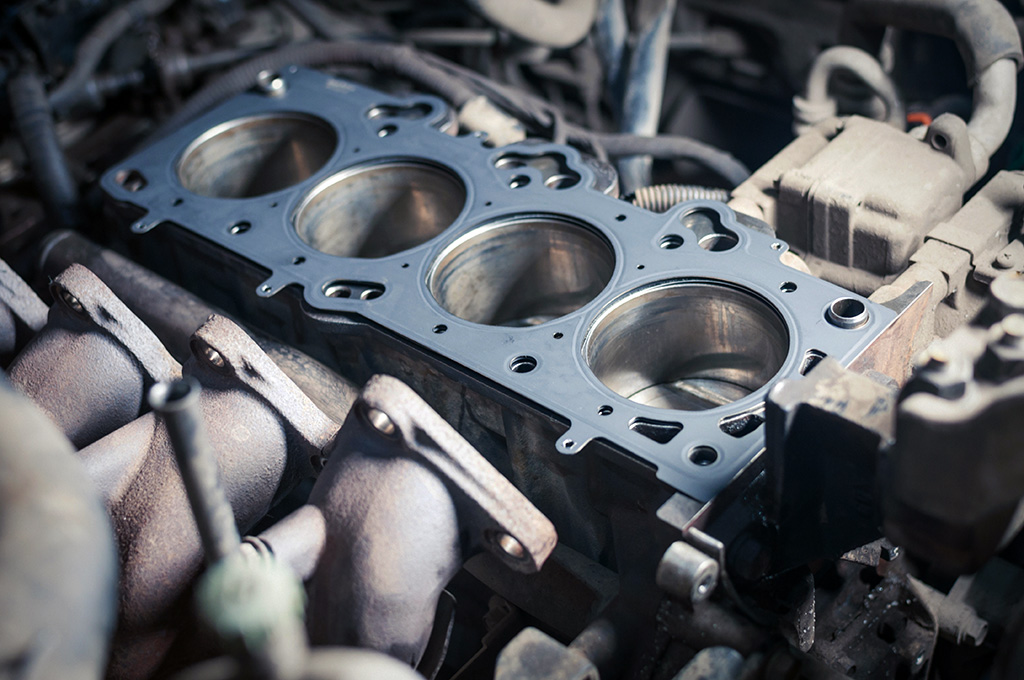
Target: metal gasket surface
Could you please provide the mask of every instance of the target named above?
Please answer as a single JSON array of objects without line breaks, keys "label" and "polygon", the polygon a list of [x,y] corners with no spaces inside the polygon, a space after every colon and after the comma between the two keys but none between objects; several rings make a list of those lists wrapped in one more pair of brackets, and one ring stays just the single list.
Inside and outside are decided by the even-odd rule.
[{"label": "metal gasket surface", "polygon": [[[494,150],[478,136],[453,137],[440,130],[450,118],[443,102],[427,95],[400,99],[308,70],[291,69],[283,74],[287,87],[284,95],[242,94],[125,161],[105,175],[101,184],[110,198],[143,208],[146,215],[131,227],[139,234],[170,221],[273,272],[256,292],[268,298],[290,284],[303,287],[305,300],[316,309],[366,318],[564,418],[571,426],[554,446],[571,455],[593,440],[601,439],[656,466],[660,480],[695,498],[705,501],[725,486],[765,445],[760,419],[766,394],[776,381],[798,375],[808,356],[828,355],[844,363],[853,359],[896,318],[893,311],[780,263],[786,244],[742,225],[726,205],[711,201],[689,202],[661,215],[644,211],[598,191],[593,167],[569,146],[526,143]],[[204,140],[230,135],[234,121],[287,121],[288,131],[244,128],[237,143],[211,149],[196,171],[194,154]]]}]

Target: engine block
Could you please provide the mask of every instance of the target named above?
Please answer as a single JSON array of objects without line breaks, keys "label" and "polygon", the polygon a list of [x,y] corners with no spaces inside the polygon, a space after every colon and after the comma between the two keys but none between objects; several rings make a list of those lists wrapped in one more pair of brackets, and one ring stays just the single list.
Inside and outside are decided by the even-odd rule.
[{"label": "engine block", "polygon": [[592,441],[632,455],[656,468],[659,480],[701,502],[713,497],[764,448],[763,403],[777,381],[799,375],[824,355],[848,365],[896,320],[897,312],[781,263],[787,247],[762,224],[713,201],[690,201],[659,215],[617,200],[600,163],[565,145],[525,143],[494,149],[479,135],[453,136],[453,117],[440,99],[419,95],[404,100],[313,71],[293,68],[265,79],[263,87],[234,98],[118,164],[103,177],[102,188],[138,243],[162,233],[190,253],[204,252],[204,281],[218,278],[217,262],[243,261],[255,281],[256,304],[291,296],[300,326],[326,317],[352,320],[421,351],[425,357],[472,376],[490,398],[522,402],[564,425],[564,433],[550,444],[563,454],[577,454]]}]

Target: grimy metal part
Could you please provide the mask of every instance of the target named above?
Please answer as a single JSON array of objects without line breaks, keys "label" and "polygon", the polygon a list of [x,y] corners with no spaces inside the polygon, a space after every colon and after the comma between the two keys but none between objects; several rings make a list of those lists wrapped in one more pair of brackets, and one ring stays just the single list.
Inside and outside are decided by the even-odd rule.
[{"label": "grimy metal part", "polygon": [[326,537],[324,548],[310,582],[310,634],[314,643],[352,645],[379,650],[414,665],[420,662],[429,641],[441,592],[469,557],[486,549],[498,557],[509,570],[530,574],[539,571],[558,541],[554,526],[516,488],[409,387],[391,376],[376,376],[367,383],[334,442],[327,464],[310,495],[310,504],[322,512]]},{"label": "grimy metal part", "polygon": [[54,420],[76,447],[83,448],[132,421],[147,410],[145,391],[154,384],[181,376],[181,368],[149,328],[93,273],[79,264],[72,264],[55,278],[50,287],[55,301],[49,311],[46,323],[8,367],[11,382],[28,396]]},{"label": "grimy metal part", "polygon": [[[576,150],[561,145],[524,143],[494,149],[478,136],[454,137],[438,129],[450,120],[442,101],[426,95],[400,99],[316,72],[289,67],[279,74],[287,86],[273,97],[253,91],[234,98],[110,169],[101,184],[112,204],[135,214],[131,230],[139,237],[174,224],[199,237],[200,247],[231,252],[264,272],[255,294],[264,299],[300,288],[310,312],[367,321],[552,414],[567,427],[551,444],[564,454],[575,454],[595,439],[647,461],[666,484],[701,501],[712,497],[764,448],[761,414],[766,393],[777,380],[798,376],[807,356],[827,355],[848,365],[898,317],[896,312],[780,263],[787,244],[740,223],[731,208],[711,200],[691,201],[658,215],[617,200],[594,188],[595,172]],[[265,173],[232,172],[241,168],[264,168]]]}]

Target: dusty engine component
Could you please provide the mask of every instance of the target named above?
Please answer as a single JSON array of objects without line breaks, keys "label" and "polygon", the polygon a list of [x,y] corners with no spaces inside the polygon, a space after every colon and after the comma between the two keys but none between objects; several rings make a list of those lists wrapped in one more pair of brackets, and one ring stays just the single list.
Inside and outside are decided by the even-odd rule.
[{"label": "dusty engine component", "polygon": [[[808,353],[825,354],[849,363],[897,317],[890,310],[779,264],[785,243],[741,224],[726,206],[693,201],[657,218],[592,189],[593,173],[572,148],[552,146],[488,148],[473,138],[452,138],[434,129],[445,118],[443,103],[428,99],[400,100],[316,73],[296,71],[279,75],[281,92],[244,94],[112,168],[102,183],[112,200],[145,213],[130,224],[142,250],[151,236],[191,264],[174,276],[197,283],[211,277],[191,255],[198,242],[180,237],[181,227],[252,263],[238,278],[262,277],[254,291],[262,300],[288,296],[299,286],[303,303],[320,312],[361,316],[559,415],[569,427],[552,448],[574,455],[595,439],[634,453],[657,467],[659,478],[690,496],[706,501],[722,488],[764,445],[743,436],[756,428],[763,396],[774,380],[798,374]],[[272,185],[221,186],[218,177],[247,182],[235,168],[258,168],[262,162],[274,168]],[[300,155],[302,175],[278,163],[273,151],[285,142]],[[633,353],[629,339],[637,331],[652,338],[647,353]],[[554,163],[560,172],[545,179],[538,166]]]},{"label": "dusty engine component", "polygon": [[503,3],[486,0],[16,0],[0,17],[0,329],[0,679],[304,678],[670,680],[1008,680],[1021,676],[1024,617],[1020,395],[1024,348],[1024,122],[1017,110],[1024,4],[1003,0],[555,0]]},{"label": "dusty engine component", "polygon": [[51,290],[55,303],[51,307],[46,324],[7,369],[11,382],[29,396],[53,419],[76,447],[85,447],[136,418],[145,410],[145,393],[153,384],[179,378],[181,369],[148,328],[93,274],[80,265],[72,265],[54,280]]},{"label": "dusty engine component", "polygon": [[[856,1],[850,3],[851,26],[862,28],[873,21],[942,34],[956,39],[974,87],[974,109],[968,123],[951,114],[939,116],[929,125],[904,134],[902,127],[855,117],[840,121],[823,117],[819,127],[802,135],[735,191],[732,206],[766,220],[801,254],[813,258],[813,270],[831,280],[861,287],[866,272],[876,288],[884,277],[902,272],[928,231],[957,212],[965,192],[986,173],[991,155],[999,148],[1009,132],[1016,100],[1016,72],[1024,61],[1020,37],[1007,11],[996,3],[899,3]],[[828,70],[817,66],[808,80],[808,97],[825,87]],[[861,74],[864,70],[848,57],[840,60],[838,66]],[[823,53],[819,59],[829,60],[830,53]],[[864,77],[870,83],[879,77]],[[834,100],[826,100],[834,111]]]}]

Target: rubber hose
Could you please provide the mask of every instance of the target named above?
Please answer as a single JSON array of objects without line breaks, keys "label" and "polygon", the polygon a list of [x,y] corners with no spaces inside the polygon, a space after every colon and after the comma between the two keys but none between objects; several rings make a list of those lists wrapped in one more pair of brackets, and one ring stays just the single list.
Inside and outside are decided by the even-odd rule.
[{"label": "rubber hose", "polygon": [[589,32],[597,16],[598,0],[562,0],[553,3],[545,0],[518,0],[514,2],[507,0],[467,0],[468,5],[491,22],[525,41],[552,48],[567,48],[579,43]]},{"label": "rubber hose", "polygon": [[679,203],[695,200],[711,200],[725,202],[731,198],[731,192],[724,189],[710,188],[697,185],[665,184],[641,187],[635,191],[632,201],[633,205],[652,212],[661,213],[666,212]]},{"label": "rubber hose", "polygon": [[968,83],[975,90],[972,114],[968,127],[977,179],[984,174],[991,156],[1004,142],[1012,123],[1016,102],[1016,73],[1024,62],[1020,35],[1009,11],[997,0],[855,0],[846,9],[846,39],[871,44],[873,31],[885,26],[919,31],[954,40],[967,68]]},{"label": "rubber hose", "polygon": [[79,195],[77,183],[72,176],[58,139],[52,114],[45,90],[39,77],[31,72],[24,72],[10,80],[8,92],[14,124],[23,144],[39,192],[43,199],[51,220],[57,225],[67,228],[74,228],[78,220],[77,210]]},{"label": "rubber hose", "polygon": [[[806,127],[822,122],[825,118],[835,114],[835,100],[829,96],[829,85],[833,76],[840,71],[845,71],[853,74],[877,96],[883,101],[886,111],[886,122],[903,131],[906,125],[904,107],[891,79],[884,71],[875,57],[858,48],[847,46],[835,46],[820,53],[815,60],[807,79],[805,95],[805,102],[811,106],[811,111],[827,111],[824,117],[811,116],[807,119],[800,120],[801,115],[795,115],[798,123]],[[795,102],[794,113],[799,114],[800,106]]]},{"label": "rubber hose", "polygon": [[457,107],[461,107],[477,93],[441,69],[422,60],[416,50],[407,46],[375,43],[317,41],[288,47],[255,57],[235,67],[199,90],[152,134],[146,144],[163,137],[225,99],[240,93],[252,86],[262,71],[279,71],[289,65],[309,66],[336,65],[364,66],[380,71],[389,71],[404,77],[437,94]]},{"label": "rubber hose", "polygon": [[886,26],[929,33],[954,40],[967,67],[969,84],[973,85],[981,72],[1003,58],[1013,59],[1019,67],[1024,61],[1019,34],[1010,12],[997,0],[854,0],[845,8],[843,41],[858,45],[874,43],[873,37],[880,37],[880,30]]},{"label": "rubber hose", "polygon": [[88,34],[79,44],[72,69],[62,82],[51,92],[51,103],[56,108],[60,108],[68,99],[70,95],[83,87],[95,74],[99,64],[111,45],[135,22],[161,13],[171,6],[175,0],[134,0],[108,13]]}]

